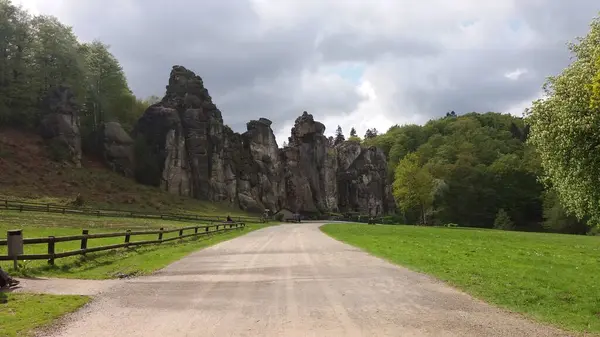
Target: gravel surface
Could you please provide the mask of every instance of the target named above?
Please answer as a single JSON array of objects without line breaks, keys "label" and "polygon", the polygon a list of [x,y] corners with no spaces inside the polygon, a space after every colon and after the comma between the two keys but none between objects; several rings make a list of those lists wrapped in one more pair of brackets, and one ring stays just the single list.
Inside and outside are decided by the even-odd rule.
[{"label": "gravel surface", "polygon": [[120,280],[90,280],[68,279],[46,278],[23,279],[19,278],[20,283],[19,287],[11,291],[16,292],[20,292],[39,293],[59,295],[82,295],[93,296],[98,295],[116,285],[124,283]]},{"label": "gravel surface", "polygon": [[98,296],[92,303],[41,335],[59,337],[74,336],[145,336],[319,336],[436,336],[504,336],[509,337],[532,336],[571,336],[556,329],[532,322],[517,315],[494,308],[432,278],[394,265],[330,238],[319,231],[317,223],[283,225],[266,228],[194,253],[151,276],[118,281]]}]

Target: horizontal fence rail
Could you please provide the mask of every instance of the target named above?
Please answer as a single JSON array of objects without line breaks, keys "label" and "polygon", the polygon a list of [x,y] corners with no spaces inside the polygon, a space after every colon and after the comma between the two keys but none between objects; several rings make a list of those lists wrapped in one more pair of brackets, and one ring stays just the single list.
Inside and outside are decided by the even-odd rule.
[{"label": "horizontal fence rail", "polygon": [[[90,215],[101,217],[123,217],[149,219],[155,219],[179,221],[222,221],[226,220],[226,216],[221,217],[215,216],[208,216],[189,214],[165,213],[145,213],[132,211],[109,209],[97,209],[85,207],[77,207],[66,205],[46,204],[42,203],[24,202],[5,200],[0,200],[0,210],[10,210],[24,212],[41,212],[63,214]],[[262,222],[266,219],[258,217],[247,217],[239,216],[232,218],[239,222],[243,222],[247,223],[254,222]]]},{"label": "horizontal fence rail", "polygon": [[[0,255],[0,261],[31,260],[47,260],[50,265],[54,264],[55,259],[78,255],[84,255],[88,253],[153,244],[158,244],[188,238],[195,237],[246,228],[245,222],[224,222],[220,223],[211,223],[210,225],[194,226],[165,230],[163,227],[158,230],[136,231],[132,231],[90,234],[88,229],[83,230],[81,235],[32,238],[23,238],[22,242],[24,247],[28,245],[41,244],[47,244],[47,254],[21,254],[14,256],[4,255]],[[124,237],[123,242],[109,245],[88,248],[88,242],[95,239],[111,238]],[[56,243],[78,241],[80,242],[80,249],[70,251],[60,252],[56,252]],[[156,235],[156,239],[151,240],[131,241],[137,236],[149,236]],[[4,240],[0,240],[0,246],[4,246],[8,245],[8,239]],[[164,238],[164,236],[173,233],[177,233],[175,237]]]}]

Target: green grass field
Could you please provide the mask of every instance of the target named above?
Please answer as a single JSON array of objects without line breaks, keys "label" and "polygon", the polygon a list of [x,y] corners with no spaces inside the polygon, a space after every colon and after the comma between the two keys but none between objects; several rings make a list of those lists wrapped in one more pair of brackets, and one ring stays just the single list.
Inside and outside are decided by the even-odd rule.
[{"label": "green grass field", "polygon": [[3,296],[9,301],[4,304],[0,304],[0,337],[20,337],[29,336],[32,330],[45,326],[65,314],[72,312],[76,310],[88,302],[89,298],[85,296],[68,296],[46,295],[38,295],[19,293],[0,293],[0,297]]},{"label": "green grass field", "polygon": [[[13,262],[0,262],[0,266],[17,276],[45,276],[90,279],[106,279],[113,278],[120,274],[131,275],[142,275],[150,273],[167,265],[194,251],[244,234],[267,226],[263,224],[248,224],[245,229],[188,239],[180,243],[175,241],[158,245],[152,245],[94,253],[84,256],[75,256],[56,260],[54,266],[49,266],[45,260],[21,261],[19,271],[11,270]],[[80,235],[83,228],[89,229],[90,234],[96,233],[122,231],[127,229],[138,230],[165,228],[178,228],[196,225],[193,223],[156,220],[121,218],[101,218],[90,216],[48,214],[44,213],[25,213],[0,211],[0,238],[6,238],[6,231],[10,229],[23,229],[24,238],[57,236]],[[123,243],[123,237],[88,240],[88,248],[112,244]],[[56,253],[80,249],[80,241],[57,243],[55,249]],[[25,245],[24,250],[25,254],[46,254],[47,244]],[[131,241],[156,240],[157,235],[132,236]],[[177,236],[178,232],[163,235],[164,239]],[[5,255],[8,249],[0,246],[0,254]]]},{"label": "green grass field", "polygon": [[593,237],[551,234],[512,232],[489,230],[403,226],[373,226],[358,224],[329,224],[322,227],[322,231],[334,238],[363,249],[368,252],[414,270],[432,275],[483,300],[520,313],[537,320],[575,331],[600,332],[600,237]]}]

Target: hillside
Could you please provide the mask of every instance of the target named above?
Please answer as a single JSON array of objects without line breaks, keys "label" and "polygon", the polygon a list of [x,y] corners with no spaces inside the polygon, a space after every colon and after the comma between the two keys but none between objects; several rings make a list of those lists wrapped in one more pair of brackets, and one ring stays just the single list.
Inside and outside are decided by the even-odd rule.
[{"label": "hillside", "polygon": [[556,197],[554,190],[543,185],[540,181],[542,174],[539,157],[534,148],[526,142],[529,135],[529,128],[522,119],[507,114],[491,113],[471,113],[460,116],[452,115],[430,121],[424,125],[408,125],[392,127],[385,133],[365,142],[382,148],[389,160],[389,171],[394,174],[393,192],[405,222],[432,225],[455,223],[462,226],[535,231],[547,230],[575,234],[585,234],[590,227],[566,213]]},{"label": "hillside", "polygon": [[0,199],[31,200],[56,203],[68,203],[80,194],[87,206],[116,208],[154,212],[159,211],[188,211],[209,214],[244,214],[240,210],[216,203],[210,203],[167,193],[159,189],[138,184],[133,180],[113,172],[104,165],[101,160],[84,155],[82,159],[82,168],[75,168],[52,160],[50,151],[45,147],[43,139],[37,134],[9,128],[0,129]]}]

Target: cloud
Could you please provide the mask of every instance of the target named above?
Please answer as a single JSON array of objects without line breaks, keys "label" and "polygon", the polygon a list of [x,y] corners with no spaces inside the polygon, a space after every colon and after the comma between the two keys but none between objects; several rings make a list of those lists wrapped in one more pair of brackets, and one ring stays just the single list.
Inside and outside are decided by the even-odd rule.
[{"label": "cloud", "polygon": [[246,121],[264,116],[271,119],[280,144],[285,140],[296,117],[305,109],[326,125],[328,134],[333,134],[338,124],[347,132],[354,126],[360,136],[371,126],[383,131],[395,123],[422,123],[453,110],[459,113],[474,111],[496,111],[520,114],[530,101],[538,97],[545,77],[559,72],[570,62],[566,42],[586,33],[590,21],[600,10],[597,0],[505,0],[501,1],[391,0],[354,1],[338,0],[307,1],[293,0],[238,0],[218,1],[174,0],[167,2],[156,0],[20,0],[29,10],[54,15],[74,28],[74,32],[83,40],[99,39],[111,45],[111,50],[122,63],[134,92],[141,96],[163,93],[171,66],[177,64],[186,66],[201,76],[228,124],[242,132]]}]

